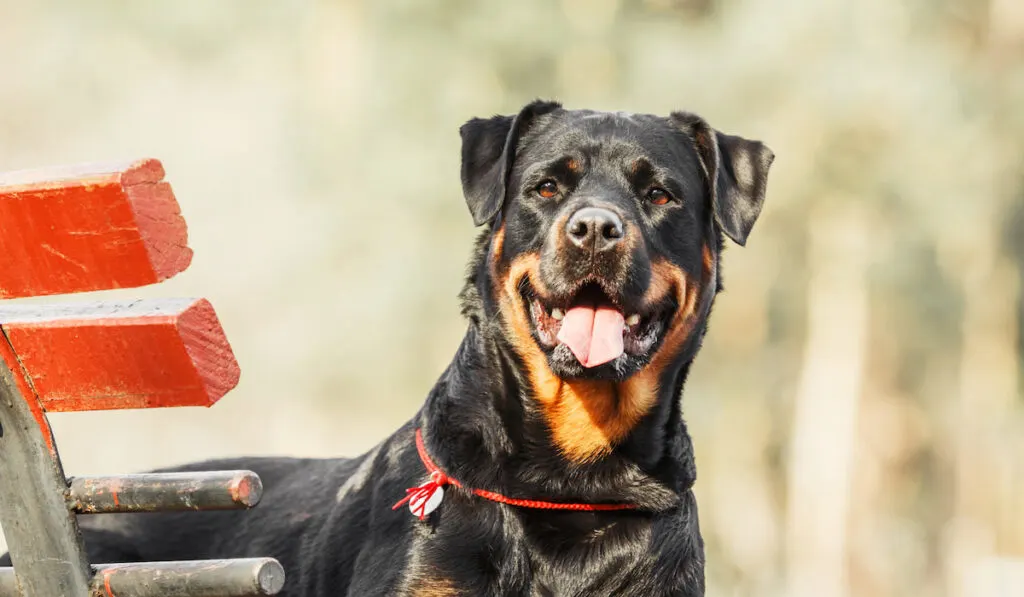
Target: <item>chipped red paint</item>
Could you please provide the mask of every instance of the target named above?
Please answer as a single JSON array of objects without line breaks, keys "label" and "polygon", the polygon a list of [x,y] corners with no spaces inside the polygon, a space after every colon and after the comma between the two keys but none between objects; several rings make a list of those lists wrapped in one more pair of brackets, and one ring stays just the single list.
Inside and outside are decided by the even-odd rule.
[{"label": "chipped red paint", "polygon": [[144,286],[159,282],[185,270],[191,262],[192,252],[187,245],[187,229],[170,185],[163,181],[165,171],[158,160],[149,159],[128,163],[0,173],[0,254],[5,256],[5,265],[0,270],[0,299]]},{"label": "chipped red paint", "polygon": [[39,428],[50,454],[55,460],[58,456],[51,429],[42,406],[39,401],[37,395],[28,378],[22,365],[5,335],[0,329],[0,357],[10,370],[18,386],[18,390],[24,398]]},{"label": "chipped red paint", "polygon": [[47,412],[186,406],[210,406],[236,385],[240,376],[240,369],[212,306],[205,299],[139,301],[122,305],[111,303],[78,308],[70,315],[58,308],[22,309],[0,309],[0,324],[33,391]]},{"label": "chipped red paint", "polygon": [[229,487],[229,491],[233,501],[240,503],[249,501],[252,488],[249,477],[243,476],[233,481]]},{"label": "chipped red paint", "polygon": [[260,501],[262,494],[262,483],[254,472],[246,470],[229,470],[204,472],[153,473],[113,476],[81,476],[68,479],[68,504],[76,513],[83,514],[126,512],[156,512],[197,510],[234,510],[254,507]]},{"label": "chipped red paint", "polygon": [[110,585],[111,577],[115,571],[114,569],[109,569],[103,571],[104,588],[106,592],[107,597],[115,597],[112,590]]}]

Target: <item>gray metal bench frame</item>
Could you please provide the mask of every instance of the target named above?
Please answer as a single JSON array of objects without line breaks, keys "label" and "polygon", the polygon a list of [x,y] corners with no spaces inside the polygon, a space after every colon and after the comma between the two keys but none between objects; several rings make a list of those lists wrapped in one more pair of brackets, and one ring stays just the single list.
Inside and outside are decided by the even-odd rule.
[{"label": "gray metal bench frame", "polygon": [[[66,479],[59,457],[51,453],[48,445],[56,445],[34,416],[27,397],[21,393],[13,373],[0,358],[0,519],[15,568],[0,568],[0,597],[248,597],[278,594],[284,584],[284,570],[273,558],[89,565],[77,521],[77,514],[94,513],[233,509],[254,507],[263,491],[256,474],[245,471]],[[240,484],[246,484],[244,493],[237,490]],[[7,340],[0,333],[0,343]]]}]

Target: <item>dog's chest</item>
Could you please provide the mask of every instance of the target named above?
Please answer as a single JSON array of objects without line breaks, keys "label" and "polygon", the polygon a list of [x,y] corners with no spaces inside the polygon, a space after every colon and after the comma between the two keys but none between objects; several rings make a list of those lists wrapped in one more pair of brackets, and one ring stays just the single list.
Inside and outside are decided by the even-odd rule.
[{"label": "dog's chest", "polygon": [[668,578],[678,566],[661,562],[664,551],[652,548],[652,522],[634,517],[597,517],[577,514],[527,515],[503,507],[486,509],[473,515],[444,516],[430,532],[421,533],[414,541],[413,554],[406,576],[407,595],[430,596],[496,595],[515,597],[564,597],[612,595],[653,597],[660,595],[702,595],[702,592],[684,592],[666,589],[679,586],[677,578]]}]

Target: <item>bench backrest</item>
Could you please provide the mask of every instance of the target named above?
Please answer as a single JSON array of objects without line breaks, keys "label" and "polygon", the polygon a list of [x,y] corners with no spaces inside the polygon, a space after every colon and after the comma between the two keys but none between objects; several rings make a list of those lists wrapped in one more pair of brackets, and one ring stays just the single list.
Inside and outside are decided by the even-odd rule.
[{"label": "bench backrest", "polygon": [[[276,594],[283,587],[283,569],[271,558],[138,564],[87,563],[77,523],[78,514],[250,508],[256,505],[263,490],[258,476],[248,471],[65,478],[46,412],[181,406],[210,406],[238,384],[240,370],[212,306],[205,299],[146,299],[133,301],[54,304],[0,304],[0,518],[15,568],[0,569],[0,597],[211,595],[230,597]],[[185,270],[192,260],[185,223],[160,161],[149,159],[129,163],[81,166],[0,174],[0,300],[144,286],[157,283]]]}]

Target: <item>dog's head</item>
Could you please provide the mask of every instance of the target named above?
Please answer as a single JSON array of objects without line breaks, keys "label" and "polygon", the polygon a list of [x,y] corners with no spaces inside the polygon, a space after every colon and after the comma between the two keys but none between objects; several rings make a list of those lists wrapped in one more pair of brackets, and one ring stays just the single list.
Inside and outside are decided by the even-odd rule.
[{"label": "dog's head", "polygon": [[563,380],[625,380],[657,360],[666,363],[678,355],[717,289],[717,264],[722,232],[742,246],[761,210],[772,152],[761,143],[719,133],[694,114],[680,113],[664,116],[565,110],[557,103],[537,101],[526,106],[518,115],[469,120],[462,128],[462,182],[467,203],[477,225],[491,224],[486,246],[486,267],[475,275],[485,310],[497,316],[517,352],[527,361],[541,354],[552,374]]}]

